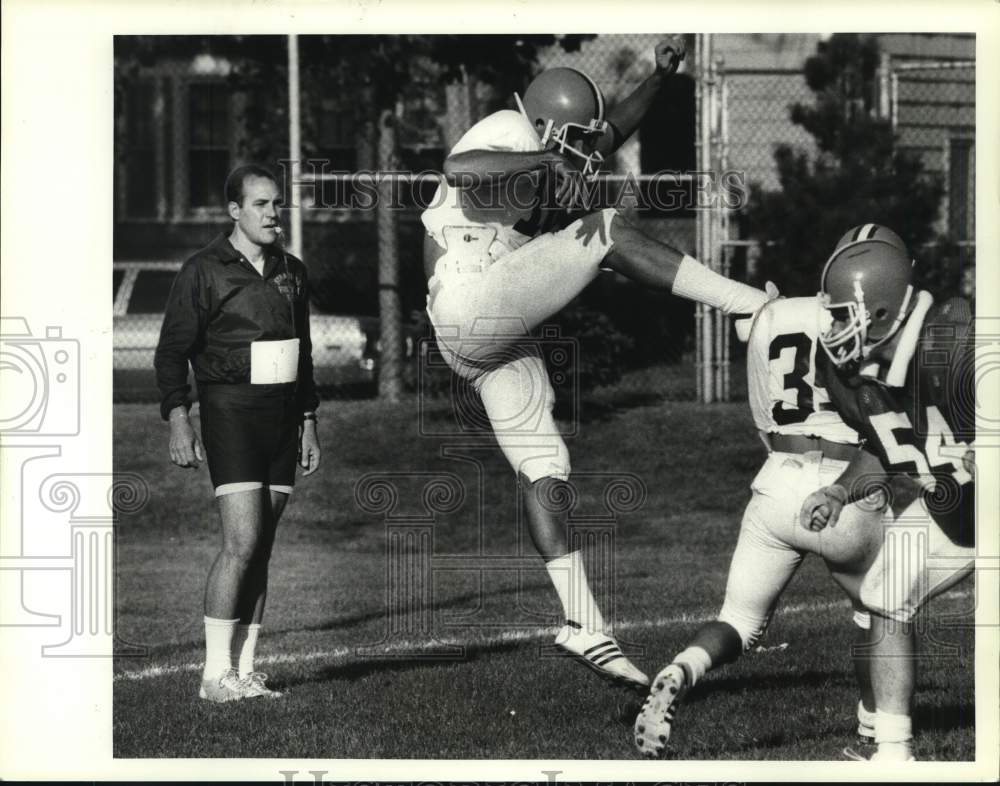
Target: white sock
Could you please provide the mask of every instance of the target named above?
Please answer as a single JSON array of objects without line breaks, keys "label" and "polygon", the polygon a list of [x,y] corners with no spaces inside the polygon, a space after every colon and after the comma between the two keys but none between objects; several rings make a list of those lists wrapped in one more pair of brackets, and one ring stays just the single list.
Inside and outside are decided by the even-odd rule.
[{"label": "white sock", "polygon": [[563,607],[566,619],[580,624],[585,629],[593,631],[604,631],[604,620],[589,587],[580,551],[575,551],[549,561],[546,567]]},{"label": "white sock", "polygon": [[203,674],[204,679],[211,679],[218,678],[232,667],[230,647],[238,619],[229,620],[213,618],[204,616],[206,651],[206,659]]},{"label": "white sock", "polygon": [[701,647],[695,646],[690,646],[676,656],[672,662],[683,667],[688,681],[687,688],[693,687],[712,667],[712,662],[709,653]]},{"label": "white sock", "polygon": [[255,649],[261,626],[258,622],[249,624],[238,624],[231,645],[231,657],[233,662],[238,662],[239,677],[243,678],[254,671],[254,665]]},{"label": "white sock", "polygon": [[720,309],[727,314],[753,314],[768,301],[768,295],[763,291],[739,282],[734,281],[714,272],[691,257],[685,254],[677,271],[671,291],[676,295]]},{"label": "white sock", "polygon": [[875,741],[879,748],[879,751],[902,750],[910,751],[912,742],[912,723],[909,715],[900,715],[888,713],[876,708],[874,721],[875,733]]}]

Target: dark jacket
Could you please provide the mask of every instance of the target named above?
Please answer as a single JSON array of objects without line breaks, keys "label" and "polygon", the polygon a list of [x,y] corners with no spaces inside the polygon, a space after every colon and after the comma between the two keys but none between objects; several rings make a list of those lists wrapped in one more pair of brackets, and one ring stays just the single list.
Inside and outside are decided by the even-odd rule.
[{"label": "dark jacket", "polygon": [[190,386],[187,381],[189,360],[198,385],[250,382],[250,343],[257,340],[301,339],[296,395],[301,411],[314,411],[318,405],[313,376],[309,327],[308,284],[306,268],[300,260],[275,248],[268,249],[262,275],[236,250],[225,235],[220,235],[207,247],[199,251],[184,263],[172,286],[154,360],[157,382],[161,395],[161,416],[167,420],[171,410],[180,405],[190,408]]}]

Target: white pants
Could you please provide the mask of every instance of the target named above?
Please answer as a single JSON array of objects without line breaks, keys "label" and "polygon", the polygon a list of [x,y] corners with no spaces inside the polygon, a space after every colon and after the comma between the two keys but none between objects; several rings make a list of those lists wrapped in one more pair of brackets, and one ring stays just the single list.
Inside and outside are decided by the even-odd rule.
[{"label": "white pants", "polygon": [[824,558],[834,576],[851,596],[856,610],[862,609],[857,597],[861,579],[877,553],[882,536],[882,512],[869,503],[846,506],[836,526],[815,533],[807,530],[798,523],[799,509],[805,498],[815,490],[833,482],[846,466],[846,462],[823,458],[819,452],[799,454],[773,452],[752,482],[752,497],[744,513],[737,545],[730,565],[725,600],[718,619],[733,626],[739,633],[746,648],[750,648],[765,630],[778,599],[808,552]]},{"label": "white pants", "polygon": [[861,587],[861,598],[865,605],[873,611],[901,622],[909,622],[926,601],[967,577],[974,567],[975,546],[961,546],[952,542],[928,513],[921,499],[917,499],[887,525],[883,545],[874,562],[867,572]]},{"label": "white pants", "polygon": [[534,481],[544,477],[568,478],[570,467],[568,451],[552,415],[554,395],[541,353],[546,337],[532,337],[529,333],[568,304],[598,275],[600,263],[611,249],[610,225],[617,211],[609,209],[583,217],[560,231],[539,236],[486,266],[462,263],[462,249],[447,249],[429,282],[428,312],[442,353],[453,371],[470,382],[479,394],[499,445],[514,470]]}]

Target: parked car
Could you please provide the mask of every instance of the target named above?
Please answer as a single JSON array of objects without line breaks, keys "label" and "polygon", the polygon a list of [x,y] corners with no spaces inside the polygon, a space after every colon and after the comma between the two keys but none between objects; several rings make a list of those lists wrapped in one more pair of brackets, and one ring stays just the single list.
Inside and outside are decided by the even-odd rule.
[{"label": "parked car", "polygon": [[[156,397],[155,375],[153,361],[170,289],[174,278],[181,265],[177,262],[141,261],[121,261],[113,264],[113,328],[114,391],[116,399]],[[347,388],[371,385],[375,380],[378,337],[378,320],[373,318],[319,313],[312,309],[310,316],[310,329],[315,382],[319,388]]]}]

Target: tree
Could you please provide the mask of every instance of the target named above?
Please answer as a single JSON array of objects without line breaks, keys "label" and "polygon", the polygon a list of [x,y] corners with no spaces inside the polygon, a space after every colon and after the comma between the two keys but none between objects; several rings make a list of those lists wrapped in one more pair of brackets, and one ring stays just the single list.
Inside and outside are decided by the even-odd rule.
[{"label": "tree", "polygon": [[[593,35],[492,35],[316,35],[299,37],[301,97],[302,153],[305,160],[323,155],[320,134],[322,103],[331,99],[351,114],[358,141],[357,169],[402,170],[398,139],[405,129],[399,108],[415,96],[433,93],[438,86],[470,79],[493,86],[493,102],[507,101],[514,90],[522,90],[536,69],[539,55],[546,47],[557,46],[572,52]],[[224,62],[229,86],[243,95],[241,157],[271,163],[288,157],[287,43],[284,36],[123,36],[115,40],[115,91],[120,96],[144,66],[176,59],[181,72],[200,56]],[[380,388],[386,399],[397,399],[401,390],[403,331],[401,290],[409,281],[400,275],[400,254],[404,252],[397,212],[384,206],[393,200],[388,183],[380,188],[375,250],[372,255],[360,255],[366,277],[377,267],[381,337]],[[375,291],[373,275],[366,290]]]},{"label": "tree", "polygon": [[814,105],[796,104],[791,108],[791,120],[814,137],[817,151],[814,157],[783,144],[774,152],[781,189],[769,192],[752,185],[749,203],[744,216],[749,234],[762,242],[759,276],[776,281],[785,295],[815,294],[821,269],[839,237],[851,226],[871,222],[882,223],[898,232],[913,252],[936,235],[933,227],[944,191],[939,178],[929,175],[916,155],[898,148],[889,120],[876,116],[879,52],[875,36],[839,33],[818,45],[817,53],[805,63],[805,79],[815,96]]}]

